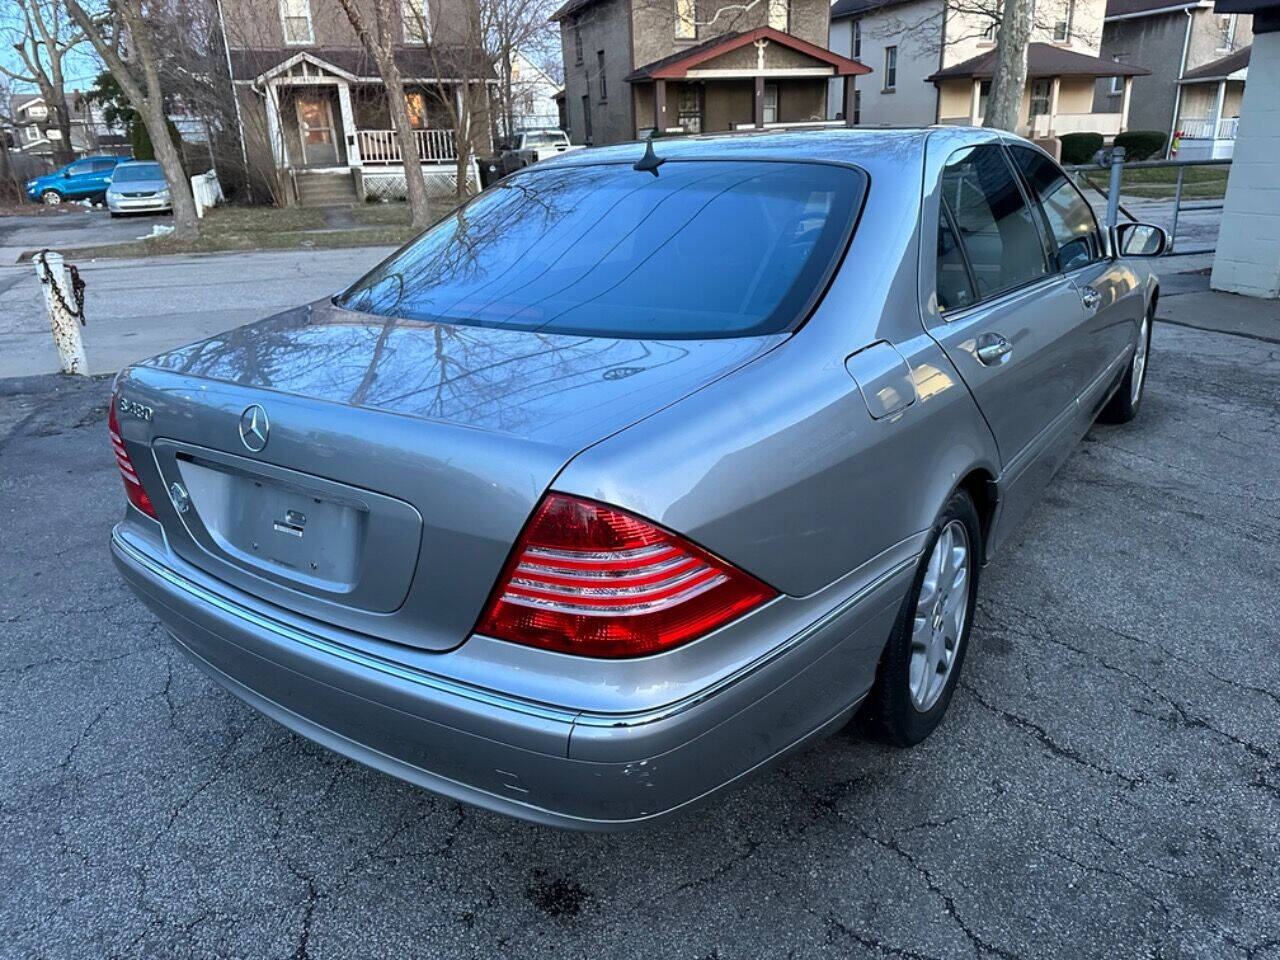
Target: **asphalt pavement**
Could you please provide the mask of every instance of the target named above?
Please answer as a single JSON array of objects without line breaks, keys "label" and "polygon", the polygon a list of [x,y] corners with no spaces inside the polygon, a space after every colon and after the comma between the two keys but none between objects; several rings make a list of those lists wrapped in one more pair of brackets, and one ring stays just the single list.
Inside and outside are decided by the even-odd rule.
[{"label": "asphalt pavement", "polygon": [[[127,364],[341,290],[387,256],[392,248],[365,247],[350,249],[241,253],[88,261],[77,264],[86,285],[87,322],[82,332],[90,373],[114,372]],[[0,378],[54,372],[59,366],[34,265],[28,263],[0,267]]]},{"label": "asphalt pavement", "polygon": [[120,243],[136,240],[151,233],[155,225],[171,225],[173,219],[168,215],[132,215],[112,219],[104,208],[87,208],[77,202],[65,204],[65,211],[36,213],[34,205],[30,215],[0,216],[0,266],[13,264],[21,253],[49,248],[54,249]]},{"label": "asphalt pavement", "polygon": [[530,826],[432,796],[307,743],[223,693],[187,662],[113,572],[106,542],[124,499],[103,426],[108,381],[53,377],[0,381],[0,859],[0,956],[52,958],[638,957],[1119,958],[1280,959],[1280,465],[1280,353],[1273,342],[1157,324],[1145,408],[1132,425],[1094,428],[1051,485],[1018,541],[983,572],[972,650],[947,722],[920,748],[902,752],[843,734],[816,745],[705,806],[651,830],[590,836]]}]

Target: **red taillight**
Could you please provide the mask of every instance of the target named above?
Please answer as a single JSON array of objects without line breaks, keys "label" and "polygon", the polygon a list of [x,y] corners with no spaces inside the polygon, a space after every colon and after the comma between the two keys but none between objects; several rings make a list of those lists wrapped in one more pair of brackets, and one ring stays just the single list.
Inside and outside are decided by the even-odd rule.
[{"label": "red taillight", "polygon": [[560,494],[546,496],[521,537],[476,628],[480,633],[523,644],[594,657],[631,657],[663,651],[701,636],[776,596],[774,589],[674,534],[614,508]]},{"label": "red taillight", "polygon": [[156,516],[154,508],[133,467],[121,436],[116,409],[116,399],[113,394],[109,404],[108,425],[111,442],[118,467],[122,477],[129,502],[146,514],[154,518]]}]

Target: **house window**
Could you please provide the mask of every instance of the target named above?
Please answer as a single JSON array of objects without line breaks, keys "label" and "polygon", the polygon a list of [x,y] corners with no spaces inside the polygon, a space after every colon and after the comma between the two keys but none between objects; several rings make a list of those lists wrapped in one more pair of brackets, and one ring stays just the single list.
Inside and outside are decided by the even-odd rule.
[{"label": "house window", "polygon": [[1050,114],[1051,85],[1051,81],[1046,79],[1033,81],[1031,90],[1029,114],[1033,117]]},{"label": "house window", "polygon": [[1075,0],[1067,0],[1066,8],[1063,18],[1055,22],[1053,38],[1057,42],[1069,42],[1070,40],[1074,16]]},{"label": "house window", "polygon": [[1222,51],[1229,51],[1234,48],[1237,23],[1238,18],[1236,14],[1218,15],[1217,19],[1221,42],[1217,50]]},{"label": "house window", "polygon": [[402,17],[405,42],[412,44],[423,44],[429,42],[430,36],[429,10],[427,0],[402,0]]},{"label": "house window", "polygon": [[768,26],[779,31],[787,32],[789,28],[790,0],[768,0]]},{"label": "house window", "polygon": [[591,108],[590,98],[589,94],[585,94],[581,97],[581,101],[583,112],[584,138],[587,143],[592,143],[593,139]]},{"label": "house window", "polygon": [[985,117],[988,102],[991,90],[991,81],[981,81],[979,85],[979,101],[978,116],[980,119]]},{"label": "house window", "polygon": [[775,83],[766,83],[764,86],[763,121],[766,124],[778,123],[779,86]]},{"label": "house window", "polygon": [[573,26],[573,36],[575,59],[575,64],[583,64],[583,44],[580,27],[580,23],[575,19]]},{"label": "house window", "polygon": [[314,38],[310,4],[309,0],[281,0],[281,12],[284,43],[293,45],[313,43]]},{"label": "house window", "polygon": [[984,32],[982,36],[983,41],[993,43],[997,41],[1000,25],[999,20],[993,19],[990,24]]},{"label": "house window", "polygon": [[[1117,76],[1110,77],[1109,95],[1116,96],[1123,94],[1123,77]],[[1122,62],[1125,54],[1115,54],[1112,58],[1114,62]]]},{"label": "house window", "polygon": [[862,90],[854,90],[853,124],[858,126],[861,122],[861,102]]},{"label": "house window", "polygon": [[678,39],[695,39],[697,34],[696,15],[696,0],[674,0],[675,20],[674,36]]},{"label": "house window", "polygon": [[862,32],[860,19],[852,22],[852,34],[851,55],[853,59],[857,59],[861,57]]},{"label": "house window", "polygon": [[699,84],[685,84],[680,87],[678,107],[678,125],[687,133],[698,133],[702,132],[704,103],[703,93],[705,88]]},{"label": "house window", "polygon": [[35,125],[23,127],[23,137],[26,142],[31,143],[35,142],[41,139],[39,127]]},{"label": "house window", "polygon": [[597,52],[597,62],[599,93],[599,99],[602,103],[607,101],[606,71],[605,68],[605,52],[601,50]]},{"label": "house window", "polygon": [[897,53],[898,47],[895,45],[885,47],[884,58],[884,81],[883,92],[893,92],[896,88],[896,73]]},{"label": "house window", "polygon": [[47,118],[48,114],[47,106],[41,104],[36,104],[31,106],[25,111],[28,117],[35,120]]}]

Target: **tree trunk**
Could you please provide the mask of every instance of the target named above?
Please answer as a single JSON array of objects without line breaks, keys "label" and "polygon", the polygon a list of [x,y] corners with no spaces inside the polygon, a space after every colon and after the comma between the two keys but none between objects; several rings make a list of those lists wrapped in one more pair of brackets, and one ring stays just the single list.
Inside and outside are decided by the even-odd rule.
[{"label": "tree trunk", "polygon": [[[71,128],[70,115],[66,102],[65,95],[51,102],[50,108],[55,114],[60,137],[60,141],[55,151],[56,162],[60,165],[70,164],[75,158],[74,147],[71,138]],[[57,93],[62,95],[63,91],[59,89]]]},{"label": "tree trunk", "polygon": [[384,62],[379,58],[379,67],[383,80],[392,120],[400,147],[404,167],[407,196],[411,211],[411,226],[416,229],[425,229],[431,222],[430,207],[415,132],[411,123],[402,78],[392,56],[388,53]]},{"label": "tree trunk", "polygon": [[1015,132],[1019,121],[1026,81],[1028,49],[1034,17],[1035,0],[1005,0],[997,41],[997,54],[991,89],[984,121],[985,126]]},{"label": "tree trunk", "polygon": [[[184,239],[195,239],[199,233],[199,221],[189,180],[183,166],[181,154],[170,136],[167,119],[162,106],[148,101],[145,108],[137,108],[146,126],[153,145],[156,161],[160,164],[170,191],[174,223],[174,237]],[[180,185],[182,189],[175,190],[175,184]]]}]

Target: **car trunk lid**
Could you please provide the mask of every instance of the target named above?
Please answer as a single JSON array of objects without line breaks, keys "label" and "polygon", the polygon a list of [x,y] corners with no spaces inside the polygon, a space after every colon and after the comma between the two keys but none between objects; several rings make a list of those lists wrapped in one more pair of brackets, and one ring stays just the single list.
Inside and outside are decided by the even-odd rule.
[{"label": "car trunk lid", "polygon": [[435,650],[451,649],[467,637],[525,521],[563,466],[576,452],[694,391],[771,348],[781,337],[695,341],[616,340],[401,321],[344,311],[326,302],[299,309],[160,356],[121,375],[118,391],[151,418],[123,431],[175,554],[245,592],[303,615],[392,641]]}]

